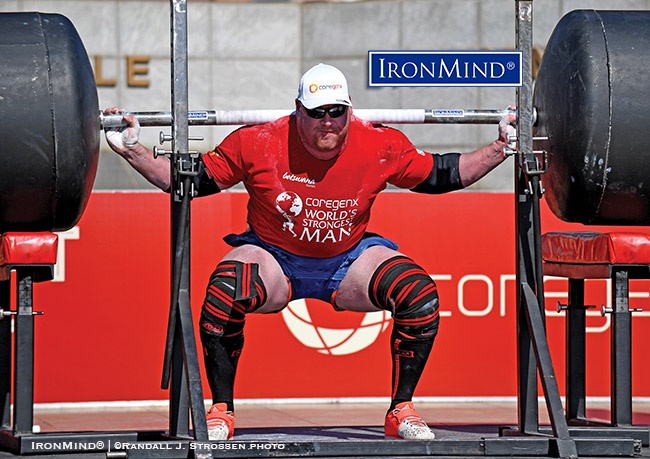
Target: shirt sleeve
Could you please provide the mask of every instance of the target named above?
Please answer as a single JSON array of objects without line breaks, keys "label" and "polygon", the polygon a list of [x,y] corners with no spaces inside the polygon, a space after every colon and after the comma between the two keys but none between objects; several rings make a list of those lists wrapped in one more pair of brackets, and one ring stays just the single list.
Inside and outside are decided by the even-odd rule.
[{"label": "shirt sleeve", "polygon": [[425,180],[431,172],[433,167],[433,156],[429,153],[416,148],[405,135],[396,130],[396,145],[395,150],[400,152],[399,156],[396,161],[395,171],[389,179],[389,183],[400,188],[410,189],[416,186]]},{"label": "shirt sleeve", "polygon": [[228,188],[243,180],[245,176],[245,171],[243,165],[241,139],[239,129],[230,134],[213,150],[208,152],[202,156],[203,161],[211,177],[217,182]]}]

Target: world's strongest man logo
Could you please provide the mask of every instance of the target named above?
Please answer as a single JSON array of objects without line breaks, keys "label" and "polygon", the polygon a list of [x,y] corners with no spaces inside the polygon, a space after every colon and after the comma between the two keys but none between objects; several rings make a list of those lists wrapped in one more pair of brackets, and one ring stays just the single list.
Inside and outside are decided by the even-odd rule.
[{"label": "world's strongest man logo", "polygon": [[[352,226],[358,211],[359,198],[329,199],[325,198],[309,197],[303,200],[299,195],[291,191],[283,191],[275,199],[276,208],[284,218],[282,229],[303,241],[318,243],[336,243],[350,237]],[[300,216],[298,228],[295,224]]]},{"label": "world's strongest man logo", "polygon": [[276,209],[282,214],[285,219],[282,230],[291,232],[295,238],[297,235],[294,230],[295,223],[294,218],[298,216],[302,212],[303,206],[303,200],[295,193],[290,191],[286,191],[279,194],[276,198]]}]

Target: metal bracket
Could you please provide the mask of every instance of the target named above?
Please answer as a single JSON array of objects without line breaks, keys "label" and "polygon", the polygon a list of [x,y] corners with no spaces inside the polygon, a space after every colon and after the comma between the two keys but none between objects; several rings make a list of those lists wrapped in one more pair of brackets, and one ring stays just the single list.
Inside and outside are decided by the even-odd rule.
[{"label": "metal bracket", "polygon": [[[616,312],[614,309],[615,308],[607,307],[603,304],[602,304],[600,310],[601,308],[601,316],[604,316],[603,317],[607,314],[612,314]],[[624,311],[630,313],[643,312],[643,308],[631,308],[627,311]]]},{"label": "metal bracket", "polygon": [[[520,151],[517,144],[517,136],[510,136],[508,140],[508,148],[504,151],[505,157],[517,155],[519,158],[519,162],[525,174],[529,176],[537,175],[541,175],[547,172],[548,168],[548,152],[545,150],[532,150],[532,154],[526,154]],[[543,141],[548,140],[548,137],[533,137],[532,141]],[[509,146],[513,144],[513,148]]]},{"label": "metal bracket", "polygon": [[[153,154],[154,158],[161,156],[166,156],[175,161],[173,171],[177,180],[175,188],[177,195],[182,197],[188,191],[191,197],[196,196],[196,190],[194,185],[194,181],[190,181],[189,185],[190,189],[186,191],[185,180],[186,177],[197,177],[200,173],[200,162],[201,152],[194,150],[190,150],[186,153],[182,153],[174,154],[174,151],[159,148],[158,146],[153,146]],[[166,142],[172,142],[174,139],[172,135],[159,131],[159,142],[161,146]],[[200,136],[188,136],[188,141],[201,141],[205,139]]]},{"label": "metal bracket", "polygon": [[[24,315],[24,314],[17,311],[5,310],[1,308],[0,309],[0,320],[2,320],[9,317],[19,315]],[[40,315],[44,315],[44,312],[40,311],[32,311],[28,314],[34,315],[32,316]]]},{"label": "metal bracket", "polygon": [[[562,304],[559,300],[557,303],[557,312],[559,313],[561,312],[569,309],[569,305],[567,304]],[[571,306],[571,308],[576,309],[594,309],[597,307],[594,305],[579,305],[577,306]]]}]

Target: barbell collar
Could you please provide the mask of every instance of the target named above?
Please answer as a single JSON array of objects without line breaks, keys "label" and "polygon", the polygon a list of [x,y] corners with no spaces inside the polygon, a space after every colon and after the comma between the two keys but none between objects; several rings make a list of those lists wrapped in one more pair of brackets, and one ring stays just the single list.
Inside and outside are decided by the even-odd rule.
[{"label": "barbell collar", "polygon": [[[380,124],[498,124],[504,116],[517,113],[513,110],[443,109],[358,109],[354,111],[356,116],[368,122]],[[188,112],[188,124],[194,126],[237,125],[248,125],[259,124],[272,121],[292,113],[290,110],[274,110],[216,110],[194,111]],[[132,112],[128,114],[135,116],[141,126],[168,126],[172,124],[172,112]],[[125,126],[122,114],[108,114],[100,113],[100,124],[102,129],[117,128]]]}]

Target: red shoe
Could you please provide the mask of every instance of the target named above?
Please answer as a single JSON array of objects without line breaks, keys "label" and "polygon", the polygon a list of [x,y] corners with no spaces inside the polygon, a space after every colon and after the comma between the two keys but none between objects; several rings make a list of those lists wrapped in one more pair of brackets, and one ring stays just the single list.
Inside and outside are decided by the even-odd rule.
[{"label": "red shoe", "polygon": [[208,434],[209,440],[213,441],[224,440],[229,440],[233,438],[234,433],[235,417],[234,412],[228,411],[225,403],[218,403],[211,406],[206,415]]},{"label": "red shoe", "polygon": [[406,439],[427,440],[431,440],[435,438],[434,434],[419,414],[414,410],[412,402],[401,402],[392,410],[386,416],[384,428],[386,436]]}]

